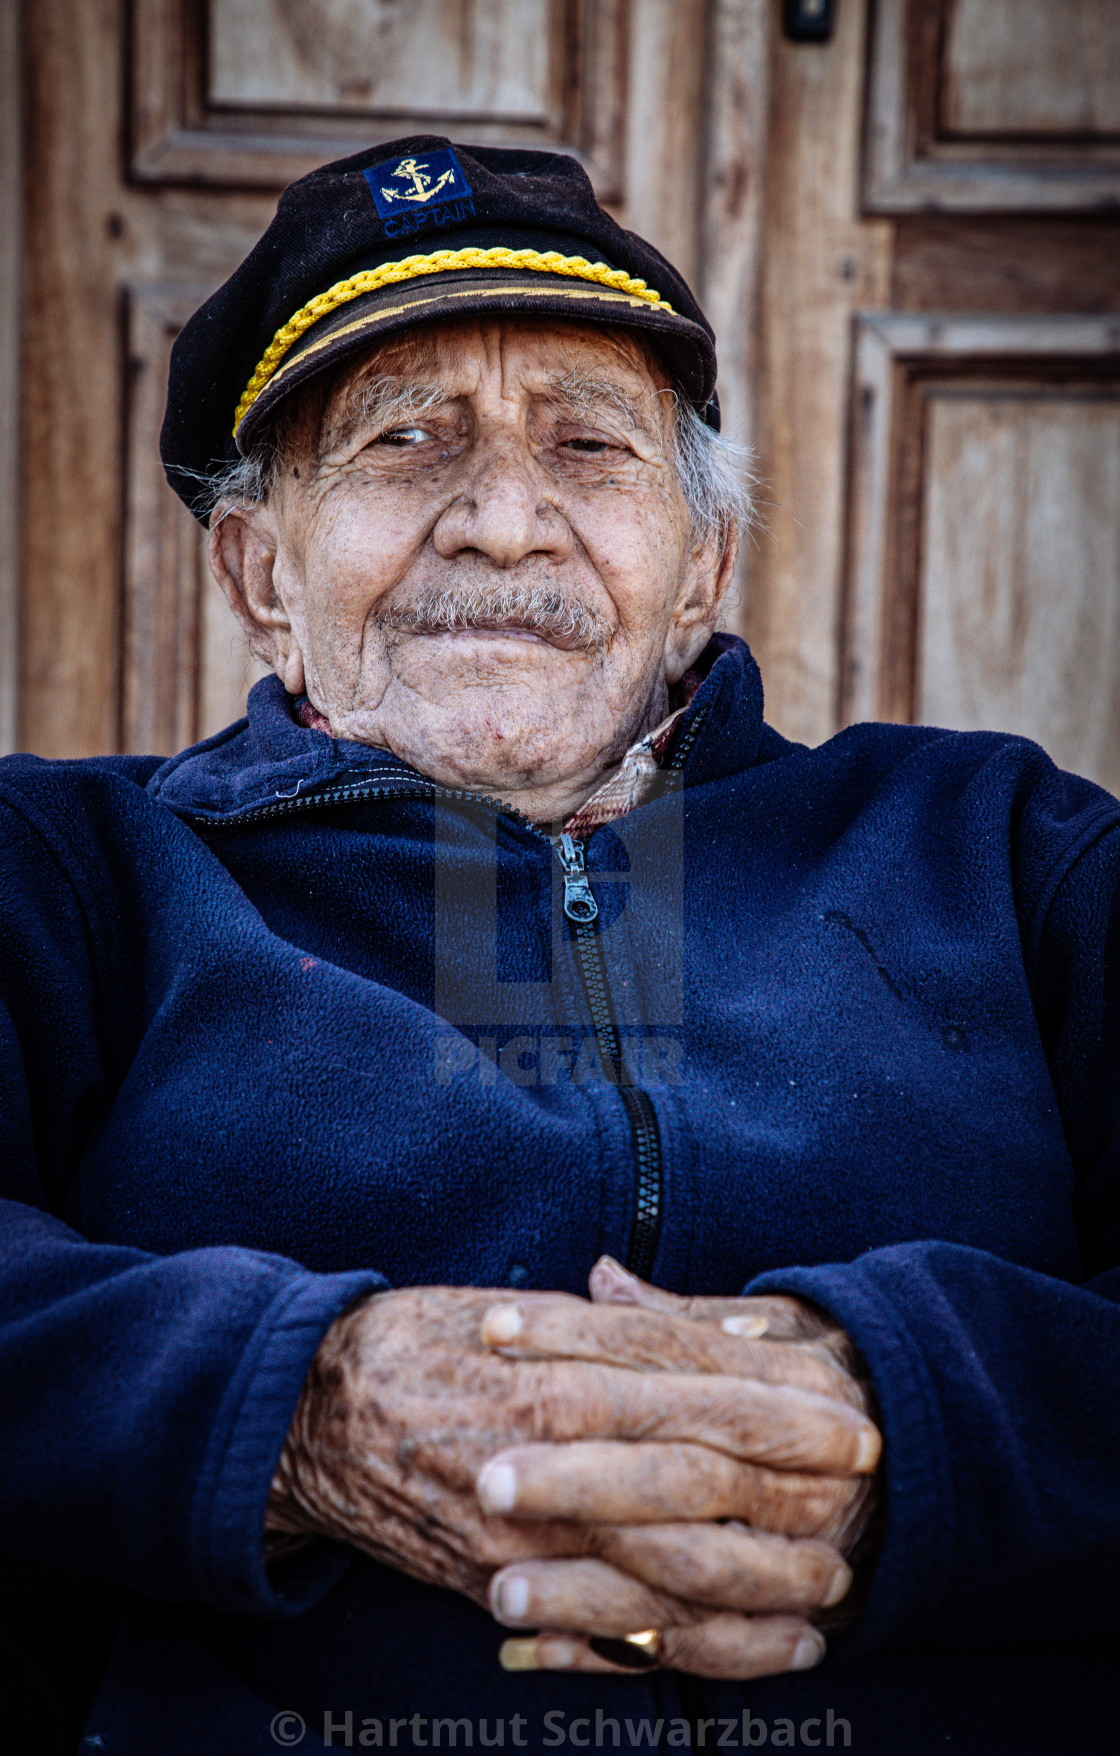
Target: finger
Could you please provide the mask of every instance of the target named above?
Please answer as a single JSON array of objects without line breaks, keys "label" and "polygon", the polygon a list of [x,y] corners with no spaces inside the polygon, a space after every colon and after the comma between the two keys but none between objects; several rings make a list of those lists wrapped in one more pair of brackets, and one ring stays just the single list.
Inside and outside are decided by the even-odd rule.
[{"label": "finger", "polygon": [[749,1297],[723,1297],[683,1296],[655,1287],[633,1275],[612,1257],[602,1255],[589,1273],[590,1300],[597,1305],[628,1305],[702,1321],[719,1321],[728,1318],[744,1323],[737,1333],[757,1337],[764,1334],[773,1339],[795,1341],[814,1341],[828,1325],[798,1299],[781,1295],[753,1295]]},{"label": "finger", "polygon": [[596,1559],[550,1560],[533,1557],[507,1566],[493,1576],[488,1592],[495,1619],[511,1627],[564,1628],[586,1633],[621,1634],[643,1626],[687,1625],[706,1618],[715,1610],[811,1613],[834,1606],[847,1593],[852,1573],[836,1552],[821,1542],[801,1542],[724,1525],[681,1525],[645,1526],[605,1533]]},{"label": "finger", "polygon": [[405,1393],[396,1408],[407,1432],[410,1424],[422,1436],[404,1441],[408,1470],[436,1477],[445,1486],[473,1494],[480,1467],[515,1444],[567,1444],[592,1440],[677,1441],[706,1445],[742,1459],[838,1478],[872,1471],[882,1446],[876,1427],[853,1405],[792,1388],[725,1376],[636,1371],[576,1361],[541,1362],[493,1362],[509,1375],[508,1391],[517,1398],[512,1417],[495,1419],[493,1374],[488,1382],[489,1396],[464,1397],[457,1403],[453,1422],[432,1427],[431,1398],[417,1395],[415,1416]]},{"label": "finger", "polygon": [[476,1489],[483,1512],[515,1519],[553,1519],[583,1523],[638,1524],[736,1518],[754,1526],[800,1537],[827,1534],[850,1499],[850,1483],[844,1478],[768,1470],[695,1444],[591,1442],[517,1447],[499,1454],[482,1467]]},{"label": "finger", "polygon": [[743,1680],[790,1671],[810,1669],[822,1660],[826,1647],[825,1639],[811,1624],[794,1617],[744,1617],[724,1613],[692,1628],[667,1628],[660,1659],[664,1667],[714,1679]]},{"label": "finger", "polygon": [[[683,1441],[709,1447],[745,1461],[836,1476],[871,1473],[877,1465],[882,1445],[877,1427],[851,1404],[795,1388],[724,1376],[642,1373],[561,1362],[552,1368],[548,1382],[540,1386],[543,1441],[605,1439]],[[570,1432],[559,1431],[565,1418],[556,1404],[567,1408]]]},{"label": "finger", "polygon": [[[836,1364],[797,1344],[744,1339],[740,1330],[728,1333],[713,1324],[692,1321],[678,1314],[618,1305],[597,1306],[566,1295],[556,1294],[494,1304],[485,1314],[480,1332],[484,1344],[511,1358],[567,1358],[634,1368],[718,1373],[801,1388],[848,1401],[857,1394]],[[738,1325],[738,1316],[724,1320]]]},{"label": "finger", "polygon": [[676,1599],[723,1610],[811,1613],[836,1606],[846,1595],[852,1583],[852,1570],[832,1545],[813,1539],[798,1540],[729,1522],[717,1524],[677,1523],[609,1527],[595,1533],[595,1553],[623,1572]]},{"label": "finger", "polygon": [[507,1639],[501,1645],[498,1656],[502,1668],[507,1671],[573,1671],[634,1677],[636,1668],[613,1663],[593,1650],[587,1638],[560,1632],[545,1631],[537,1635]]},{"label": "finger", "polygon": [[490,1583],[489,1600],[492,1616],[504,1626],[557,1629],[604,1636],[623,1636],[636,1629],[691,1624],[710,1615],[710,1610],[688,1604],[631,1577],[600,1559],[565,1561],[527,1561],[498,1572]]},{"label": "finger", "polygon": [[588,1281],[591,1300],[597,1304],[639,1305],[647,1309],[682,1315],[686,1314],[689,1301],[685,1298],[656,1287],[634,1275],[614,1258],[603,1254],[592,1267]]},{"label": "finger", "polygon": [[615,1435],[636,1440],[687,1441],[774,1469],[792,1469],[838,1476],[870,1474],[878,1466],[882,1439],[874,1423],[852,1404],[788,1385],[774,1385],[719,1375],[678,1375],[618,1373],[619,1407]]},{"label": "finger", "polygon": [[[809,1624],[796,1618],[780,1617],[747,1618],[728,1615],[714,1617],[689,1629],[666,1629],[660,1657],[661,1666],[714,1679],[742,1680],[808,1668],[820,1662],[825,1650],[824,1638]],[[536,1636],[505,1641],[498,1656],[505,1670],[561,1670],[634,1676],[634,1668],[614,1664],[593,1650],[588,1640],[571,1634],[546,1631]]]}]

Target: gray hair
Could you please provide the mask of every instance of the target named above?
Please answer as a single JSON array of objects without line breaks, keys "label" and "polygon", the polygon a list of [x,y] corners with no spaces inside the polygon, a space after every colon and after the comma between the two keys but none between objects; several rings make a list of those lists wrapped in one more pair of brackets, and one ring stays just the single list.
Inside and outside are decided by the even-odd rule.
[{"label": "gray hair", "polygon": [[753,455],[750,447],[730,439],[707,424],[688,400],[678,392],[672,442],[677,476],[690,516],[694,539],[701,544],[712,542],[722,553],[736,534],[742,540],[755,522]]},{"label": "gray hair", "polygon": [[[680,389],[670,389],[676,412],[671,441],[672,462],[689,513],[694,541],[699,545],[714,544],[722,553],[736,534],[743,537],[755,521],[751,448],[728,439],[708,425]],[[283,469],[290,446],[290,430],[274,427],[263,432],[247,455],[210,478],[206,504],[211,523],[219,522],[238,506],[259,504],[267,500]],[[374,378],[360,385],[343,412],[344,423],[416,420],[444,400],[438,386],[402,386],[399,380]],[[564,390],[578,400],[581,386],[565,381]]]}]

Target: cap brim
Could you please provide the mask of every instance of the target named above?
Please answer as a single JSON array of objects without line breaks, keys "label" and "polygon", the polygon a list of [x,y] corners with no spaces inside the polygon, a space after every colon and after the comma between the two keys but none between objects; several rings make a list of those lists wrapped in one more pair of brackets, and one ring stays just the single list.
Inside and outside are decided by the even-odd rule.
[{"label": "cap brim", "polygon": [[398,284],[352,299],[309,328],[291,348],[241,419],[236,435],[237,450],[247,454],[269,413],[299,385],[333,367],[346,356],[368,349],[385,337],[417,325],[477,313],[511,312],[640,330],[653,341],[691,402],[702,411],[714,394],[715,357],[711,339],[698,324],[636,295],[559,275],[465,270]]}]

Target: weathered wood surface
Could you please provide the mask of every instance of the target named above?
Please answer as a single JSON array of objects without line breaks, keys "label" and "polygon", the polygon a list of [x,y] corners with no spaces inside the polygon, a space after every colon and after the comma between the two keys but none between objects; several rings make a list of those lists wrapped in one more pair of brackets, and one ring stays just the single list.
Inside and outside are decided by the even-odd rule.
[{"label": "weathered wood surface", "polygon": [[838,6],[835,38],[825,47],[801,46],[779,37],[773,42],[765,220],[763,225],[757,433],[761,510],[767,526],[748,565],[746,631],[763,668],[769,713],[784,734],[816,743],[836,729],[841,605],[844,570],[844,497],[852,314],[861,307],[886,304],[889,286],[891,230],[890,222],[862,220],[856,212],[865,24],[860,7]]},{"label": "weathered wood surface", "polygon": [[175,751],[219,730],[241,714],[248,686],[262,673],[205,562],[206,533],[169,490],[159,461],[158,442],[172,342],[182,325],[206,294],[205,286],[148,285],[127,289],[128,391],[126,414],[126,446],[121,746],[128,751]]},{"label": "weathered wood surface", "polygon": [[209,0],[209,95],[211,103],[272,109],[285,107],[433,114],[464,122],[478,119],[544,122],[563,97],[552,85],[557,57],[549,36],[563,20],[552,0],[411,0],[263,0],[247,8],[243,0]]},{"label": "weathered wood surface", "polygon": [[1068,387],[972,392],[962,387],[932,392],[928,406],[916,706],[920,720],[964,728],[994,727],[1036,738],[1061,765],[1120,790],[1120,379],[1110,390]]},{"label": "weathered wood surface", "polygon": [[635,0],[636,27],[630,30],[632,0],[208,0],[132,0],[130,168],[140,182],[278,189],[319,165],[382,140],[419,132],[450,132],[469,139],[573,151],[583,158],[602,200],[620,200],[629,46],[655,28],[657,0]]},{"label": "weathered wood surface", "polygon": [[1113,0],[875,0],[872,16],[863,199],[868,210],[883,212],[1111,211],[1120,199],[1120,10]]},{"label": "weathered wood surface", "polygon": [[118,185],[113,136],[104,125],[118,98],[114,66],[105,51],[118,30],[115,0],[91,0],[76,8],[30,7],[24,12],[28,173],[37,197],[25,207],[23,563],[27,585],[21,608],[21,743],[50,755],[115,749],[118,741],[119,657],[120,370],[115,346],[116,290],[107,196]]},{"label": "weathered wood surface", "polygon": [[1120,740],[1111,741],[1120,712],[1120,317],[882,315],[861,320],[855,368],[843,718],[923,719],[968,729],[986,725],[1033,736],[1062,760],[1113,787],[1120,786]]},{"label": "weathered wood surface", "polygon": [[17,6],[0,7],[0,755],[12,751],[18,740],[20,544],[20,402],[19,395],[22,286],[22,137],[20,18]]},{"label": "weathered wood surface", "polygon": [[928,216],[899,220],[895,230],[891,290],[891,305],[905,309],[940,311],[955,307],[972,311],[1016,311],[1035,314],[1115,311],[1120,309],[1120,219],[1114,216],[1087,223],[1080,218],[1052,217],[1023,219]]},{"label": "weathered wood surface", "polygon": [[[120,748],[125,734],[125,565],[128,552],[170,553],[160,534],[180,509],[161,477],[151,429],[143,458],[127,443],[130,390],[127,288],[178,279],[199,287],[214,287],[249,249],[270,217],[272,200],[230,192],[216,202],[206,190],[138,189],[123,177],[121,125],[126,113],[123,0],[44,0],[24,9],[26,188],[34,194],[25,207],[23,366],[22,598],[18,743],[47,755],[81,755]],[[150,713],[168,725],[168,700],[183,693],[176,667],[195,664],[187,647],[170,662],[152,652]],[[153,601],[176,588],[174,567],[148,582]],[[149,485],[127,473],[130,460]],[[158,385],[150,392],[153,404],[163,401]]]},{"label": "weathered wood surface", "polygon": [[992,0],[955,0],[947,12],[940,119],[946,132],[981,136],[1088,137],[1120,134],[1120,9],[1114,0],[1018,0],[1014,6],[992,4]]}]

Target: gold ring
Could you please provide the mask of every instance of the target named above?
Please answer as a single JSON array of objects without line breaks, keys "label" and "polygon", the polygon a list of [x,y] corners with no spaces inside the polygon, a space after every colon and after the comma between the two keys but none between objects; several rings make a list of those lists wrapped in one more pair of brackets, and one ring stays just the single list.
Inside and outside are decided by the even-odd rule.
[{"label": "gold ring", "polygon": [[601,1657],[610,1662],[629,1669],[652,1669],[660,1662],[664,1639],[663,1633],[656,1629],[646,1629],[615,1638],[594,1636],[589,1639],[590,1648]]},{"label": "gold ring", "polygon": [[662,1631],[655,1629],[647,1629],[629,1634],[623,1637],[626,1642],[645,1655],[655,1660],[660,1658],[664,1640]]}]

